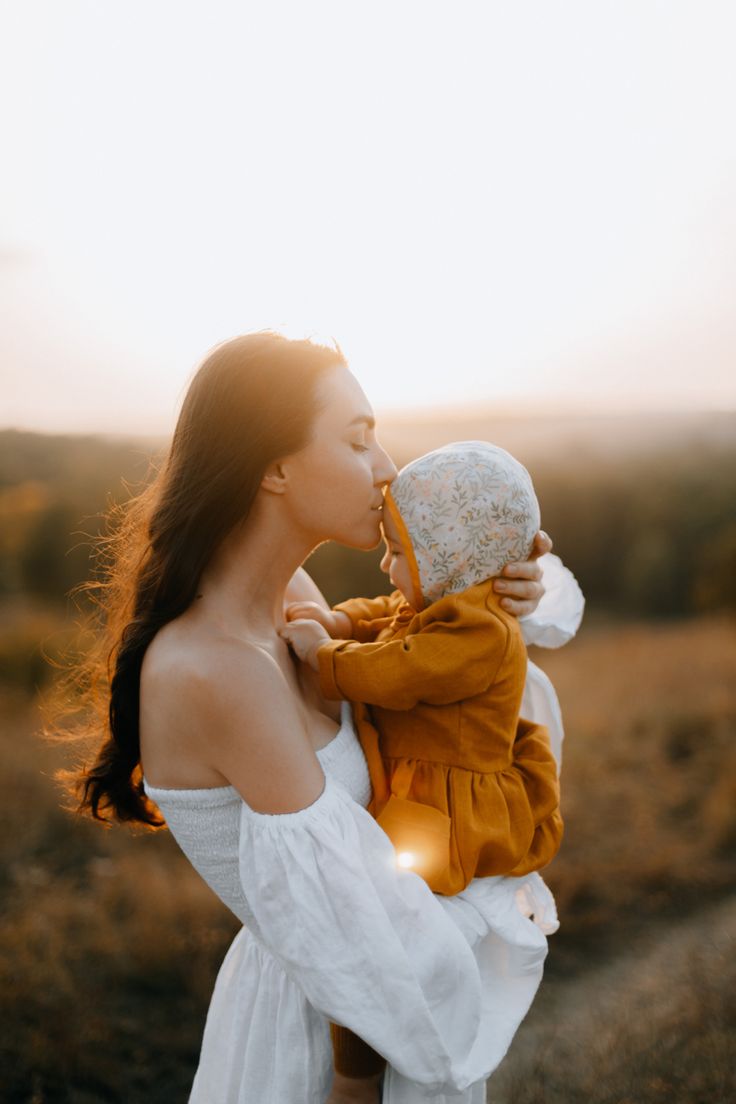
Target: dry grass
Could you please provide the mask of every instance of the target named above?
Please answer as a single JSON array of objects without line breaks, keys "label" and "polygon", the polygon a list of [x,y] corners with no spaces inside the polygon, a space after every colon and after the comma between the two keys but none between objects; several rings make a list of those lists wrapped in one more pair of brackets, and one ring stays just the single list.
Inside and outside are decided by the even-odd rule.
[{"label": "dry grass", "polygon": [[[563,757],[562,787],[566,832],[560,855],[544,872],[556,894],[565,925],[555,942],[578,945],[583,938],[627,937],[650,917],[681,914],[727,892],[736,874],[736,623],[717,619],[672,624],[601,627],[583,633],[562,651],[536,653],[535,658],[552,677],[561,699],[566,729]],[[616,933],[610,930],[610,916],[616,916]]]},{"label": "dry grass", "polygon": [[556,682],[567,723],[562,772],[566,834],[561,853],[544,874],[556,894],[563,927],[551,940],[545,980],[535,1003],[489,1088],[491,1104],[726,1104],[736,1099],[736,892],[736,628],[731,620],[717,620],[654,626],[601,627],[587,632],[562,651],[534,655]]},{"label": "dry grass", "polygon": [[[563,929],[552,938],[547,974],[534,1007],[492,1085],[490,1100],[503,1104],[660,1104],[717,1104],[735,1098],[728,1057],[735,1044],[733,1010],[736,908],[731,897],[736,869],[736,630],[727,620],[590,629],[564,650],[535,656],[556,680],[566,718],[563,782],[566,835],[561,853],[545,874],[558,899]],[[237,925],[190,868],[167,833],[108,832],[62,813],[51,777],[61,754],[32,737],[39,718],[29,698],[7,692],[0,703],[0,745],[3,761],[0,845],[0,1100],[17,1104],[119,1102],[175,1104],[187,1098],[214,976]]]},{"label": "dry grass", "polygon": [[733,1060],[736,1031],[736,897],[704,909],[685,920],[657,923],[637,947],[597,966],[589,964],[584,973],[545,984],[501,1067],[491,1080],[488,1099],[493,1104],[680,1104],[731,1104],[736,1095],[736,1076]]},{"label": "dry grass", "polygon": [[18,1102],[172,1102],[186,1099],[197,1058],[202,1027],[215,973],[238,924],[193,871],[167,833],[107,831],[62,812],[51,776],[59,751],[38,744],[32,735],[36,712],[21,700],[5,698],[2,711],[3,799],[0,815],[0,898],[0,1019],[7,1027],[0,1035],[0,1100]]}]

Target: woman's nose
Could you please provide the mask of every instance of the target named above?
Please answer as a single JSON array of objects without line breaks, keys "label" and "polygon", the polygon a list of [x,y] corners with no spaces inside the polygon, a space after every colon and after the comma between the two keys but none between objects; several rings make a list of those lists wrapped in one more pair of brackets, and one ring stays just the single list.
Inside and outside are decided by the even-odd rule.
[{"label": "woman's nose", "polygon": [[374,465],[374,481],[377,486],[383,486],[391,482],[397,476],[398,470],[388,454],[378,442],[376,444],[377,456]]}]

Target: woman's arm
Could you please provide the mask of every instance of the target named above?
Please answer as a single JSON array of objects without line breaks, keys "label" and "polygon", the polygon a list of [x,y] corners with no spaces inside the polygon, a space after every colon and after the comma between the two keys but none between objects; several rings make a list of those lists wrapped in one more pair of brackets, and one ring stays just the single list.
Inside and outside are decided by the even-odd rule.
[{"label": "woman's arm", "polygon": [[576,633],[580,625],[585,607],[585,599],[575,577],[556,555],[546,554],[537,561],[543,573],[544,595],[534,611],[519,620],[526,643],[548,648],[557,648],[568,642]]},{"label": "woman's arm", "polygon": [[196,742],[200,756],[206,755],[208,764],[234,786],[252,809],[269,814],[289,813],[309,805],[319,797],[324,785],[324,774],[304,728],[294,688],[288,684],[275,656],[264,648],[250,642],[229,639],[220,643],[212,642],[195,669],[183,671],[176,691],[187,726],[179,736],[192,747]]},{"label": "woman's arm", "polygon": [[570,640],[576,633],[582,619],[585,603],[584,597],[574,577],[557,556],[551,556],[552,542],[547,534],[541,531],[536,536],[533,550],[528,560],[509,564],[503,570],[503,577],[494,581],[494,589],[504,595],[501,605],[519,618],[526,643],[551,648],[558,647]]},{"label": "woman's arm", "polygon": [[424,625],[424,629],[402,638],[363,644],[337,640],[326,642],[316,650],[314,662],[320,674],[320,689],[326,698],[361,702],[394,710],[411,710],[420,702],[436,705],[443,705],[473,697],[485,690],[493,683],[509,646],[510,632],[507,624],[485,607],[478,609],[458,594],[434,603],[437,618]]},{"label": "woman's arm", "polygon": [[[553,545],[548,535],[541,531],[537,535],[529,560],[508,564],[503,570],[503,577],[494,581],[494,589],[503,595],[501,603],[505,609],[519,618],[526,643],[544,647],[559,647],[571,639],[579,627],[584,612],[585,600],[575,578],[556,556],[549,555]],[[286,603],[300,601],[315,601],[329,610],[327,602],[314,582],[303,568],[299,568],[288,587]]]},{"label": "woman's arm", "polygon": [[[439,904],[421,877],[397,868],[392,844],[370,814],[335,781],[325,776],[301,723],[297,704],[276,660],[253,645],[241,653],[229,647],[207,661],[211,676],[206,716],[199,719],[214,767],[242,794],[239,855],[240,877],[253,919],[247,925],[256,939],[275,956],[315,1009],[358,1034],[405,1076],[437,1091],[464,1088],[487,1071],[466,1065],[478,1031],[482,1009],[479,969],[468,937]],[[204,700],[202,681],[192,714]]]},{"label": "woman's arm", "polygon": [[284,607],[285,612],[289,604],[299,602],[316,602],[326,610],[330,609],[329,605],[315,582],[303,567],[299,567],[287,586],[285,594]]}]

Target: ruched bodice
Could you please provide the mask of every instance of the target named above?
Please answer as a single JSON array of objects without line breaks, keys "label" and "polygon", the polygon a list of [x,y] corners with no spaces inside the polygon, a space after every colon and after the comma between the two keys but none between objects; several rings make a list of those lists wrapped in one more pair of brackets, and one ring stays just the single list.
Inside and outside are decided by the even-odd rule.
[{"label": "ruched bodice", "polygon": [[[159,806],[176,841],[200,875],[217,895],[245,925],[252,921],[252,913],[245,896],[239,872],[239,848],[241,817],[245,803],[234,786],[179,789],[152,786],[144,780],[144,787],[149,797]],[[349,702],[342,702],[340,728],[334,738],[316,753],[325,773],[341,784],[354,800],[365,807],[370,800],[371,788],[366,762],[354,733]]]}]

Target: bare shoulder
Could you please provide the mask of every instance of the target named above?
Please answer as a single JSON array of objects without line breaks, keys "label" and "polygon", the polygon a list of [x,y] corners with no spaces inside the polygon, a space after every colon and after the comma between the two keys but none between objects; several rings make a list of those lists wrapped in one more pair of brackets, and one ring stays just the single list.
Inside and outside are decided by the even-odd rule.
[{"label": "bare shoulder", "polygon": [[258,701],[269,685],[277,680],[285,681],[275,661],[261,648],[251,642],[204,631],[184,631],[172,622],[159,632],[147,649],[141,673],[141,696],[156,719],[162,721],[172,714],[188,716],[193,707],[197,712],[202,708],[217,709],[217,702],[234,699],[242,701],[245,694],[255,697],[251,705],[263,704]]},{"label": "bare shoulder", "polygon": [[173,623],[159,632],[147,651],[141,675],[141,755],[147,779],[151,784],[179,788],[203,788],[233,784],[254,809],[265,812],[290,812],[316,799],[325,780],[308,739],[298,701],[276,660],[257,644],[212,633],[183,632]]}]

